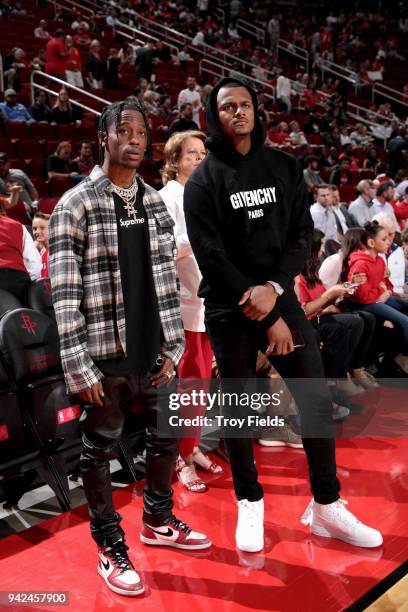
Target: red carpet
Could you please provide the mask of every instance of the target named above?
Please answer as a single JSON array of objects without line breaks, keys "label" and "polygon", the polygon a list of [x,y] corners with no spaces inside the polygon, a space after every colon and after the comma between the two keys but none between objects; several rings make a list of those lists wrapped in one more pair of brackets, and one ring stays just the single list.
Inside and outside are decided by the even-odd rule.
[{"label": "red carpet", "polygon": [[338,441],[337,461],[342,485],[342,497],[349,501],[349,509],[369,524],[382,530],[385,544],[381,549],[357,549],[336,541],[311,536],[298,520],[310,498],[306,476],[306,464],[303,451],[287,449],[268,449],[257,447],[256,460],[265,491],[266,511],[266,546],[263,554],[237,553],[234,542],[236,511],[228,467],[224,477],[213,479],[209,493],[191,494],[175,484],[176,514],[197,529],[209,533],[214,545],[208,551],[188,553],[165,548],[147,548],[138,542],[142,503],[141,484],[115,492],[116,507],[121,512],[135,567],[143,571],[147,585],[146,594],[136,599],[127,599],[109,591],[96,572],[96,549],[90,537],[85,507],[51,519],[21,533],[1,540],[1,590],[70,591],[70,607],[48,607],[39,605],[31,610],[68,609],[75,612],[112,610],[191,611],[241,611],[246,609],[307,612],[344,610],[408,558],[408,439],[356,439]]}]

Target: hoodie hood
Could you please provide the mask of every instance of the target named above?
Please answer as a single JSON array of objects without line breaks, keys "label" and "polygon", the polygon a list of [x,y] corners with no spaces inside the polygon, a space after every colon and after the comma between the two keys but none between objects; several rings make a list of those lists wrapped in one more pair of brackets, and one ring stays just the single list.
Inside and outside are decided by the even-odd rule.
[{"label": "hoodie hood", "polygon": [[[265,136],[258,114],[258,106],[257,95],[254,89],[245,82],[235,78],[227,77],[217,83],[212,90],[209,96],[209,101],[206,113],[207,135],[206,146],[215,156],[224,160],[238,161],[238,160],[249,157],[259,149],[264,144]],[[219,89],[232,83],[237,83],[246,88],[249,92],[253,101],[255,120],[254,128],[251,134],[251,150],[245,157],[237,152],[225,136],[221,129],[218,116],[217,105],[217,96]]]},{"label": "hoodie hood", "polygon": [[359,250],[352,253],[351,254],[349,258],[350,266],[356,262],[357,261],[364,261],[370,263],[371,265],[376,266],[377,264],[377,258],[374,260],[369,254],[362,250]]}]

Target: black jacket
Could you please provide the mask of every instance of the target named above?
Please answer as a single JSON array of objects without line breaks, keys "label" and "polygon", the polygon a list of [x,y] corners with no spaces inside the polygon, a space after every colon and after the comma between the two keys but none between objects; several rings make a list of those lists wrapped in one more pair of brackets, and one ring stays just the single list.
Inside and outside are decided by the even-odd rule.
[{"label": "black jacket", "polygon": [[295,158],[264,144],[264,134],[257,115],[256,93],[244,84],[250,92],[255,106],[255,125],[252,135],[252,146],[248,155],[240,155],[227,141],[220,129],[216,109],[216,96],[221,87],[237,79],[225,78],[212,90],[207,110],[208,156],[194,172],[185,186],[184,197],[184,206],[187,229],[192,248],[203,276],[198,295],[204,297],[207,309],[223,308],[230,311],[239,309],[238,303],[245,290],[251,285],[264,283],[268,280],[277,281],[285,290],[283,296],[278,298],[276,306],[262,323],[264,327],[270,327],[287,308],[297,307],[297,302],[293,291],[294,277],[299,274],[309,254],[313,230],[313,223],[309,209],[307,191],[303,177],[303,171]]}]

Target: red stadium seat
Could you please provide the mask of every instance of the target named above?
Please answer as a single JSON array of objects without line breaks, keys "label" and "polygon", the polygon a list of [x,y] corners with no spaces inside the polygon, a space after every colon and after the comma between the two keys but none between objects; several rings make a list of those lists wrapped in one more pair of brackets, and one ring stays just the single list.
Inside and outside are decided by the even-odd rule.
[{"label": "red stadium seat", "polygon": [[36,159],[43,159],[44,155],[43,150],[39,142],[33,139],[19,139],[15,144],[18,155],[22,158],[27,160]]},{"label": "red stadium seat", "polygon": [[39,178],[45,180],[46,178],[46,163],[44,159],[45,158],[41,159],[32,159],[30,163],[31,170],[32,176],[35,179]]},{"label": "red stadium seat", "polygon": [[339,189],[340,199],[341,202],[349,203],[355,199],[356,197],[356,190],[354,185],[346,184],[344,185],[339,185]]},{"label": "red stadium seat", "polygon": [[23,171],[27,174],[29,174],[29,170],[28,170],[26,161],[23,159],[11,159],[10,162],[10,167],[13,169],[19,169]]},{"label": "red stadium seat", "polygon": [[7,155],[10,159],[15,157],[16,153],[13,145],[10,141],[10,140],[4,138],[0,138],[0,152],[6,153]]},{"label": "red stadium seat", "polygon": [[69,141],[78,140],[78,131],[76,127],[72,125],[56,125],[55,128],[56,137],[58,141]]},{"label": "red stadium seat", "polygon": [[33,182],[39,194],[40,198],[42,197],[44,198],[48,198],[49,194],[48,187],[48,182],[43,178],[38,178],[33,177]]},{"label": "red stadium seat", "polygon": [[56,136],[53,127],[48,123],[40,122],[38,123],[33,123],[31,127],[31,131],[32,137],[38,141],[46,141],[44,140],[50,141],[55,140]]},{"label": "red stadium seat", "polygon": [[15,121],[17,122],[10,121],[6,121],[4,124],[5,133],[7,137],[14,140],[15,139],[24,138],[29,139],[30,137],[29,130],[26,121]]},{"label": "red stadium seat", "polygon": [[55,207],[58,202],[58,197],[54,197],[50,198],[41,198],[39,202],[39,211],[45,214],[51,214],[53,211]]},{"label": "red stadium seat", "polygon": [[73,187],[75,183],[68,177],[66,178],[53,178],[49,180],[48,184],[50,197],[54,198],[58,198],[64,194],[67,191]]}]

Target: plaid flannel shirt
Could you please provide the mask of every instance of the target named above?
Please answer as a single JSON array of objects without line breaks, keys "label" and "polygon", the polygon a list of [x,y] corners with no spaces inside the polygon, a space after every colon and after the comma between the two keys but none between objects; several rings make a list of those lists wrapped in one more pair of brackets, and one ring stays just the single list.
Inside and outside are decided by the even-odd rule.
[{"label": "plaid flannel shirt", "polygon": [[[89,177],[63,195],[56,206],[49,223],[49,269],[52,288],[52,296],[59,333],[62,364],[68,392],[76,393],[97,383],[103,376],[93,361],[114,358],[126,354],[126,337],[125,314],[118,254],[117,222],[112,191],[112,184],[99,166],[95,166]],[[179,305],[179,287],[175,263],[176,250],[173,229],[174,223],[157,191],[146,185],[138,175],[139,186],[144,190],[143,197],[148,223],[152,269],[162,329],[162,352],[177,365],[184,351],[184,334]]]}]

